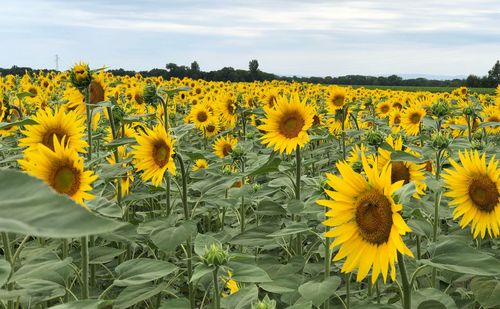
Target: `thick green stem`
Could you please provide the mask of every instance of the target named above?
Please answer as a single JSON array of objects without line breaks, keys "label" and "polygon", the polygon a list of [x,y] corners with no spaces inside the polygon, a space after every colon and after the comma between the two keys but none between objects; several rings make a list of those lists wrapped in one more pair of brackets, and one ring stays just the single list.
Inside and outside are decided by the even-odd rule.
[{"label": "thick green stem", "polygon": [[[301,163],[302,163],[300,146],[298,145],[297,144],[296,151],[296,168],[295,193],[295,197],[299,202],[301,199]],[[301,233],[297,233],[296,244],[296,251],[297,255],[301,256],[302,254],[302,237]],[[297,216],[297,221],[300,221],[300,216]]]},{"label": "thick green stem", "polygon": [[397,254],[398,258],[398,262],[400,270],[402,281],[403,294],[402,296],[403,308],[406,309],[410,309],[411,307],[411,288],[409,283],[408,276],[405,266],[404,258],[402,254],[398,251]]},{"label": "thick green stem", "polygon": [[341,121],[342,121],[341,125],[342,133],[341,131],[342,147],[342,152],[343,160],[347,159],[346,158],[346,143],[345,124],[347,110],[345,106],[342,110],[342,114]]},{"label": "thick green stem", "polygon": [[171,193],[171,181],[170,176],[168,173],[166,176],[165,182],[166,180],[166,206],[167,216],[171,216],[170,215],[172,211],[171,206],[170,191]]},{"label": "thick green stem", "polygon": [[[176,157],[180,166],[182,181],[182,201],[184,212],[185,221],[190,219],[190,211],[189,206],[187,202],[187,175],[185,165],[181,155],[177,152]],[[193,284],[191,281],[193,271],[192,266],[192,252],[191,237],[189,237],[186,242],[187,263],[188,281],[189,297],[191,309],[195,309],[194,288]]]},{"label": "thick green stem", "polygon": [[[329,278],[330,274],[331,263],[330,246],[330,239],[327,237],[325,237],[325,263],[324,268],[325,266],[324,280],[326,280]],[[330,307],[330,302],[329,298],[327,298],[324,303],[323,308],[325,309],[329,309]]]},{"label": "thick green stem", "polygon": [[345,275],[346,293],[346,298],[345,302],[346,306],[346,309],[350,309],[350,275],[351,277],[350,273],[346,273]]},{"label": "thick green stem", "polygon": [[[12,251],[12,249],[8,233],[4,232],[1,233],[1,234],[3,246],[4,254],[6,261],[10,263],[11,265],[11,273],[14,269]],[[14,309],[14,302],[12,301],[8,301],[7,304],[7,308],[10,309]],[[7,290],[9,291],[13,289],[12,284],[7,284]]]},{"label": "thick green stem", "polygon": [[220,309],[220,294],[218,280],[218,273],[219,267],[216,267],[213,272],[213,276],[214,292],[214,309]]},{"label": "thick green stem", "polygon": [[90,106],[90,86],[86,88],[85,97],[86,108],[87,124],[87,141],[88,145],[87,160],[90,161],[92,157],[92,110]]},{"label": "thick green stem", "polygon": [[[436,243],[437,241],[439,221],[439,210],[441,198],[441,192],[440,188],[437,188],[435,195],[435,209],[434,214],[433,237],[433,242]],[[438,150],[436,154],[436,172],[435,179],[438,180],[440,179],[441,163],[441,150]],[[432,285],[435,287],[437,286],[437,268],[433,268],[431,278]]]},{"label": "thick green stem", "polygon": [[[241,199],[240,212],[241,218],[241,222],[240,226],[241,228],[241,232],[242,234],[245,230],[245,203],[244,194],[242,194]],[[241,171],[243,175],[245,172],[245,163],[244,159],[241,159]],[[242,177],[241,182],[242,190],[245,182],[245,177]]]},{"label": "thick green stem", "polygon": [[82,285],[81,290],[83,299],[88,299],[89,297],[89,264],[88,243],[88,236],[83,236],[85,237],[81,237],[81,271]]},{"label": "thick green stem", "polygon": [[[109,116],[110,127],[112,132],[112,136],[113,140],[117,138],[117,133],[113,115],[111,107],[107,107],[108,116]],[[117,202],[119,207],[121,208],[122,190],[121,181],[121,177],[117,179]],[[119,164],[120,159],[119,157],[118,148],[115,148],[113,152],[115,160],[115,164]]]}]

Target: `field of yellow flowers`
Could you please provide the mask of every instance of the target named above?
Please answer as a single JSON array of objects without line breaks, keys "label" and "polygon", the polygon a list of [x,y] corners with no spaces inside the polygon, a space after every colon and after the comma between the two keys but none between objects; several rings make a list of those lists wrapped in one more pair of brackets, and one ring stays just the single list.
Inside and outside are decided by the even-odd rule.
[{"label": "field of yellow flowers", "polygon": [[500,304],[500,170],[498,163],[500,135],[500,86],[496,95],[471,93],[466,87],[439,93],[395,91],[281,82],[238,83],[118,76],[78,63],[69,72],[0,77],[0,308],[165,308],[294,308],[497,308]]}]

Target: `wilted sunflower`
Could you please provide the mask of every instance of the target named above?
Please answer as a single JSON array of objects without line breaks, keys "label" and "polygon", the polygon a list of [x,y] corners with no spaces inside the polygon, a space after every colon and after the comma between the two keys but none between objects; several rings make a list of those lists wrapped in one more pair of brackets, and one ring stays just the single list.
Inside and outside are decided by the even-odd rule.
[{"label": "wilted sunflower", "polygon": [[94,196],[87,192],[92,190],[91,183],[98,178],[92,171],[84,171],[84,164],[83,160],[74,149],[69,147],[63,137],[60,143],[56,136],[53,141],[53,149],[43,146],[38,147],[37,151],[28,152],[23,160],[18,160],[21,167],[29,174],[43,180],[50,185],[53,189],[62,194],[65,194],[83,206],[85,206],[84,200],[91,200]]},{"label": "wilted sunflower", "polygon": [[446,173],[442,175],[445,181],[445,186],[448,190],[444,194],[452,199],[449,203],[450,206],[455,206],[453,219],[461,217],[460,226],[464,228],[471,223],[471,231],[475,239],[479,234],[483,239],[487,231],[490,237],[496,237],[500,234],[499,230],[500,224],[500,169],[498,169],[498,161],[493,156],[487,165],[485,154],[480,156],[477,150],[471,150],[469,154],[467,150],[463,152],[459,152],[459,156],[461,165],[450,158],[450,162],[454,169],[445,169]]},{"label": "wilted sunflower", "polygon": [[279,150],[280,154],[284,151],[289,154],[298,147],[303,147],[309,141],[309,137],[307,130],[311,127],[315,113],[314,107],[306,104],[306,97],[301,102],[297,94],[292,94],[289,101],[285,96],[278,97],[275,108],[263,107],[267,117],[263,120],[263,124],[259,125],[258,129],[267,132],[262,138],[262,143],[274,148],[275,151]]},{"label": "wilted sunflower", "polygon": [[341,177],[331,174],[327,174],[327,184],[336,191],[324,190],[332,200],[318,200],[317,204],[330,208],[326,215],[328,219],[322,224],[333,228],[325,233],[325,236],[335,238],[330,248],[340,245],[339,251],[332,261],[337,261],[347,257],[342,268],[342,272],[351,272],[357,268],[357,281],[363,280],[372,268],[372,283],[375,283],[380,273],[386,283],[389,266],[392,280],[396,278],[395,264],[398,251],[409,256],[414,256],[404,243],[401,236],[411,231],[401,216],[402,204],[396,204],[392,197],[393,193],[401,187],[403,182],[391,183],[391,165],[385,166],[380,173],[369,165],[366,157],[362,154],[362,164],[367,178],[353,171],[351,167],[345,162],[336,163]]},{"label": "wilted sunflower", "polygon": [[133,146],[134,150],[132,151],[135,161],[136,168],[141,171],[144,171],[141,177],[143,181],[147,181],[151,179],[153,184],[158,187],[161,184],[164,174],[167,171],[174,175],[176,171],[176,167],[173,159],[174,149],[173,145],[175,141],[166,133],[164,127],[158,125],[152,129],[146,128],[144,133],[136,137],[138,145]]},{"label": "wilted sunflower", "polygon": [[202,169],[204,169],[208,167],[208,162],[204,159],[197,159],[192,167],[192,171],[196,171]]},{"label": "wilted sunflower", "polygon": [[216,155],[220,158],[223,158],[230,154],[236,146],[238,142],[239,141],[235,138],[229,135],[227,135],[227,136],[216,139],[213,145],[214,153]]},{"label": "wilted sunflower", "polygon": [[47,109],[39,111],[32,119],[38,123],[31,125],[27,125],[22,132],[26,137],[19,140],[19,145],[23,147],[27,146],[31,150],[36,150],[39,145],[43,145],[53,150],[54,150],[54,136],[60,141],[64,140],[68,147],[84,154],[88,145],[83,139],[85,135],[84,132],[85,128],[84,121],[77,113],[72,111],[65,113],[63,109],[60,109],[54,113],[49,107]]},{"label": "wilted sunflower", "polygon": [[416,104],[411,105],[402,112],[401,125],[406,133],[411,136],[415,136],[419,133],[420,129],[420,125],[422,120],[426,114],[426,110]]}]

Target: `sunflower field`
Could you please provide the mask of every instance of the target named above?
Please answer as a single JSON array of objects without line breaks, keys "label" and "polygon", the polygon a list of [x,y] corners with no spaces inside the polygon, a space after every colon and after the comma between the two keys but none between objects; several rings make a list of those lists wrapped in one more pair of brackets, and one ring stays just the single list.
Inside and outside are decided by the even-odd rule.
[{"label": "sunflower field", "polygon": [[480,94],[463,87],[449,92],[413,92],[280,82],[239,83],[119,76],[77,62],[69,72],[0,77],[0,308],[163,308],[291,308],[500,308],[500,171],[498,158],[500,137],[500,86],[495,94]]}]

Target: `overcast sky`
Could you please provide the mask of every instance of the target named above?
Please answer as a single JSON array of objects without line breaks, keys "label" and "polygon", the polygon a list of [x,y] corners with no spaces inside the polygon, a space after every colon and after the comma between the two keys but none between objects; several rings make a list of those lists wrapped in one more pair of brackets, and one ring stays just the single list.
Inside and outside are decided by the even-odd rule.
[{"label": "overcast sky", "polygon": [[204,71],[228,66],[247,69],[249,59],[258,59],[261,70],[287,75],[317,76],[355,74],[381,75],[394,73],[403,74],[464,75],[471,73],[485,75],[500,55],[500,0],[432,0],[311,1],[220,0],[216,1],[104,0],[0,0],[0,67],[27,66],[38,68],[55,68],[55,54],[60,56],[60,69],[66,69],[78,60],[86,60],[93,67],[102,66],[139,70],[164,67],[167,62],[189,65],[195,59]]}]

